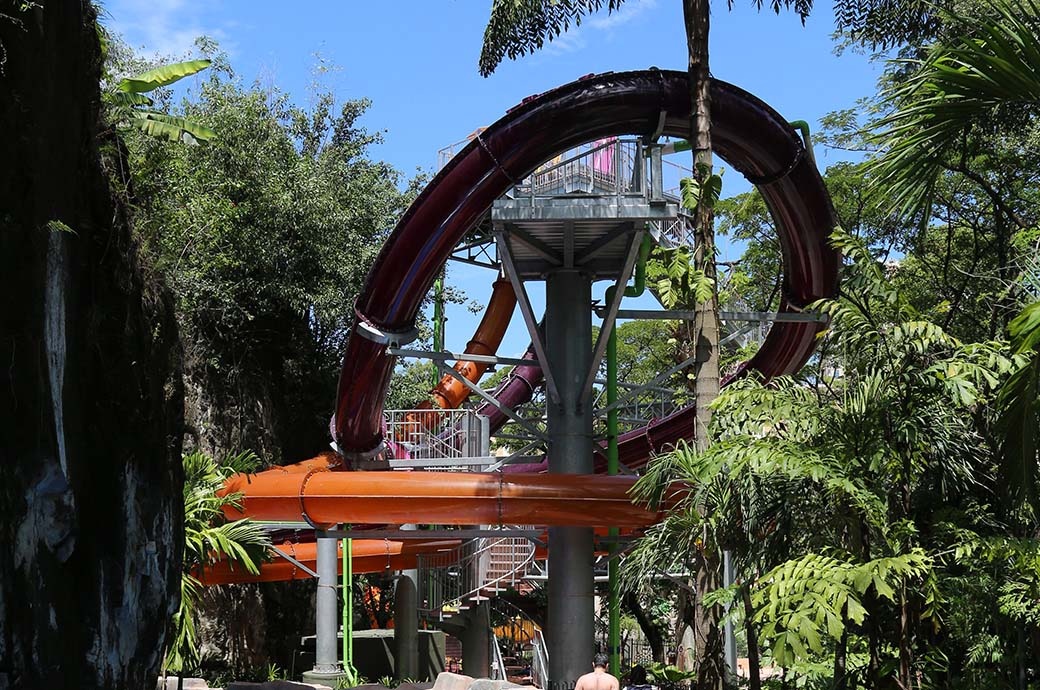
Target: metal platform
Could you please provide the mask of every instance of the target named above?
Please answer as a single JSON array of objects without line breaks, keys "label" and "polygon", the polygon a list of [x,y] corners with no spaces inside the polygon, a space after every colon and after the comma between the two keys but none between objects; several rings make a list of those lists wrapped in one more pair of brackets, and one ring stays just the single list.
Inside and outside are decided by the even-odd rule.
[{"label": "metal platform", "polygon": [[648,230],[655,236],[680,216],[677,200],[666,198],[661,191],[661,155],[648,155],[648,149],[638,140],[617,139],[594,144],[579,150],[569,158],[548,164],[537,170],[494,204],[491,210],[492,230],[499,244],[499,256],[504,241],[520,279],[540,279],[553,270],[577,268],[594,279],[616,279],[632,248],[632,240],[636,233]]}]

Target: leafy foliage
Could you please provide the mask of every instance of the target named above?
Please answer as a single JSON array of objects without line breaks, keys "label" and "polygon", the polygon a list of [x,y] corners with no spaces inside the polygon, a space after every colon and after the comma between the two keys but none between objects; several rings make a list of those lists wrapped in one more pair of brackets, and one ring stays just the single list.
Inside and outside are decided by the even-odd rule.
[{"label": "leafy foliage", "polygon": [[1016,354],[1024,359],[1023,366],[1008,379],[1000,391],[1001,425],[1003,432],[1002,452],[1004,473],[1014,490],[1033,503],[1034,510],[1040,508],[1037,504],[1037,468],[1040,463],[1040,302],[1034,302],[1023,310],[1009,325],[1012,346]]},{"label": "leafy foliage", "polygon": [[1040,10],[1034,0],[1000,0],[993,3],[990,15],[972,25],[972,30],[951,42],[932,45],[924,58],[907,61],[914,70],[911,77],[894,85],[884,96],[895,110],[877,124],[881,131],[878,137],[884,152],[874,164],[881,183],[892,190],[891,204],[907,216],[924,212],[922,219],[927,221],[945,158],[957,152],[967,134],[974,129],[992,130],[995,120],[1015,110],[1035,112],[1040,101]]},{"label": "leafy foliage", "polygon": [[[568,30],[572,26],[579,26],[583,18],[606,7],[609,12],[619,11],[625,0],[493,0],[489,19],[485,31],[479,63],[479,69],[482,76],[490,76],[505,57],[513,60],[542,48],[546,40],[552,40]],[[756,7],[761,9],[764,5],[778,13],[784,8],[792,8],[804,21],[810,13],[813,5],[813,0],[752,0]],[[729,8],[733,6],[734,0],[727,0]]]},{"label": "leafy foliage", "polygon": [[[1022,363],[1003,343],[961,341],[920,316],[891,283],[883,265],[856,239],[839,231],[833,239],[849,260],[840,298],[813,306],[831,317],[823,354],[833,374],[813,373],[804,380],[741,381],[725,389],[714,405],[711,446],[699,452],[686,444],[655,460],[635,487],[639,501],[660,503],[670,482],[679,480],[688,487],[663,522],[650,529],[625,562],[625,578],[634,583],[651,571],[689,568],[703,550],[733,550],[743,580],[708,596],[706,605],[736,602],[746,591],[751,613],[742,618],[770,650],[772,662],[825,683],[837,672],[823,661],[856,657],[854,672],[867,687],[880,687],[888,676],[938,678],[953,663],[976,685],[999,675],[1008,662],[1006,633],[997,632],[985,647],[972,626],[986,625],[999,632],[1030,618],[1029,603],[1036,592],[1035,538],[1008,539],[1004,529],[1037,529],[1030,519],[997,514],[990,506],[994,491],[995,447],[988,442],[988,419],[1001,386]],[[933,653],[935,639],[942,634],[946,650],[964,661],[939,660]],[[992,584],[974,584],[982,572]]]},{"label": "leafy foliage", "polygon": [[177,117],[152,109],[156,102],[145,94],[169,85],[209,67],[212,60],[202,59],[163,65],[135,76],[122,79],[114,89],[104,92],[103,97],[111,112],[110,117],[118,124],[125,124],[135,127],[150,136],[171,141],[181,141],[186,137],[195,143],[209,141],[215,134],[213,130],[184,117]]},{"label": "leafy foliage", "polygon": [[177,672],[193,669],[199,660],[198,639],[194,617],[203,588],[197,574],[218,560],[226,560],[256,574],[270,544],[267,534],[260,526],[248,519],[229,522],[224,517],[224,508],[240,508],[241,493],[222,493],[226,479],[235,473],[255,470],[260,462],[253,452],[243,452],[227,457],[220,464],[206,453],[196,452],[183,456],[184,480],[184,551],[180,606],[173,619],[174,637],[163,664],[166,670]]}]

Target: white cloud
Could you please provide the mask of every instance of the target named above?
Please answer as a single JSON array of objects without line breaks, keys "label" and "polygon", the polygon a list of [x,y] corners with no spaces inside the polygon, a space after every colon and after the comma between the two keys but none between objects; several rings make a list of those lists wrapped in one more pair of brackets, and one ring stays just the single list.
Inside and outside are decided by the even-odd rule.
[{"label": "white cloud", "polygon": [[608,14],[604,12],[585,20],[580,27],[573,27],[551,41],[547,41],[543,47],[543,51],[552,56],[567,54],[579,51],[587,47],[590,38],[588,34],[592,32],[603,32],[610,33],[622,27],[646,12],[657,6],[657,0],[628,0],[618,11]]},{"label": "white cloud", "polygon": [[209,4],[195,0],[109,0],[105,5],[105,13],[108,18],[105,24],[114,32],[121,35],[129,45],[146,53],[179,58],[193,51],[195,38],[204,35],[217,39],[225,50],[230,49],[226,42],[227,34],[221,26],[206,24],[200,20]]},{"label": "white cloud", "polygon": [[630,0],[622,5],[618,11],[607,15],[593,18],[588,22],[591,27],[598,30],[608,31],[616,29],[631,21],[648,10],[655,8],[658,0]]},{"label": "white cloud", "polygon": [[547,41],[543,46],[543,50],[550,55],[559,55],[576,52],[586,47],[587,43],[581,28],[573,28],[568,31],[563,33],[559,36],[553,37],[552,41]]}]

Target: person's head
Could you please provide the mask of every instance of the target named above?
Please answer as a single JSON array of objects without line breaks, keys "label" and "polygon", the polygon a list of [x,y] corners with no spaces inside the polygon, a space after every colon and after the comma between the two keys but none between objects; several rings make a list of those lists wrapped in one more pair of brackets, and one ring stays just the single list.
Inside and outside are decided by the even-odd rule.
[{"label": "person's head", "polygon": [[629,672],[629,681],[631,685],[645,685],[647,681],[647,673],[645,668],[640,665],[634,665]]},{"label": "person's head", "polygon": [[593,663],[593,668],[601,668],[606,669],[608,662],[608,655],[601,653],[599,653],[594,656]]}]

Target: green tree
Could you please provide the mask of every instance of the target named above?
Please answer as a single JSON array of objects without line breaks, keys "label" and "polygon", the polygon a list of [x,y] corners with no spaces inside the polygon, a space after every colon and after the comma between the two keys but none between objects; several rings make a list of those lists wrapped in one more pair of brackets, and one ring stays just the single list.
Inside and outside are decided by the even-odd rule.
[{"label": "green tree", "polygon": [[[226,415],[207,428],[194,424],[201,441],[218,451],[250,442],[275,461],[303,459],[328,446],[327,426],[346,337],[353,324],[352,312],[343,308],[358,293],[381,243],[416,192],[391,167],[370,157],[369,147],[381,140],[357,124],[369,105],[365,99],[339,101],[329,92],[316,93],[311,108],[298,108],[276,88],[244,87],[220,52],[211,53],[212,64],[203,81],[178,104],[168,104],[169,114],[213,129],[218,133],[204,146],[182,146],[127,130],[130,172],[123,189],[135,207],[135,228],[176,296],[178,316],[186,345],[187,377],[203,396],[199,406]],[[140,71],[123,50],[113,50],[112,57],[131,62],[130,72]],[[118,74],[125,70],[116,64],[109,71]]]},{"label": "green tree", "polygon": [[1040,461],[1040,302],[1034,302],[1025,308],[1010,324],[1011,343],[1015,353],[1024,359],[1023,366],[1004,385],[1000,392],[1001,426],[1003,433],[1003,445],[1004,473],[1014,491],[1032,504],[1033,510],[1039,512],[1037,484]]},{"label": "green tree", "polygon": [[[734,550],[743,576],[731,590],[712,594],[712,601],[732,601],[741,609],[752,659],[760,637],[776,663],[805,678],[816,677],[825,687],[882,687],[891,679],[909,688],[916,676],[946,687],[991,687],[1009,681],[1015,646],[1015,626],[1028,620],[1025,603],[1035,590],[1036,521],[998,512],[992,505],[996,451],[988,426],[999,384],[1020,365],[1003,343],[963,343],[920,317],[890,284],[882,266],[857,241],[838,235],[842,250],[853,259],[841,298],[817,306],[832,316],[827,348],[841,367],[839,376],[813,375],[802,381],[742,382],[729,387],[715,403],[712,447],[703,452],[685,446],[667,457],[640,480],[637,489],[645,499],[658,500],[670,480],[679,479],[693,487],[637,547],[626,568],[635,576],[654,568],[688,566],[706,524],[717,533],[718,547]],[[1032,536],[1009,538],[1015,532]]]},{"label": "green tree", "polygon": [[951,165],[981,186],[1011,222],[1024,229],[1028,225],[1001,197],[1003,193],[967,166],[965,138],[975,133],[987,134],[999,129],[1014,131],[1035,120],[1040,101],[1040,7],[1032,0],[999,0],[973,21],[959,19],[963,32],[948,42],[935,43],[926,50],[925,57],[908,61],[912,76],[895,84],[884,96],[894,111],[879,121],[878,140],[883,152],[873,164],[882,185],[892,192],[892,200],[897,209],[909,215],[920,214],[923,223],[928,221],[938,179]]}]

